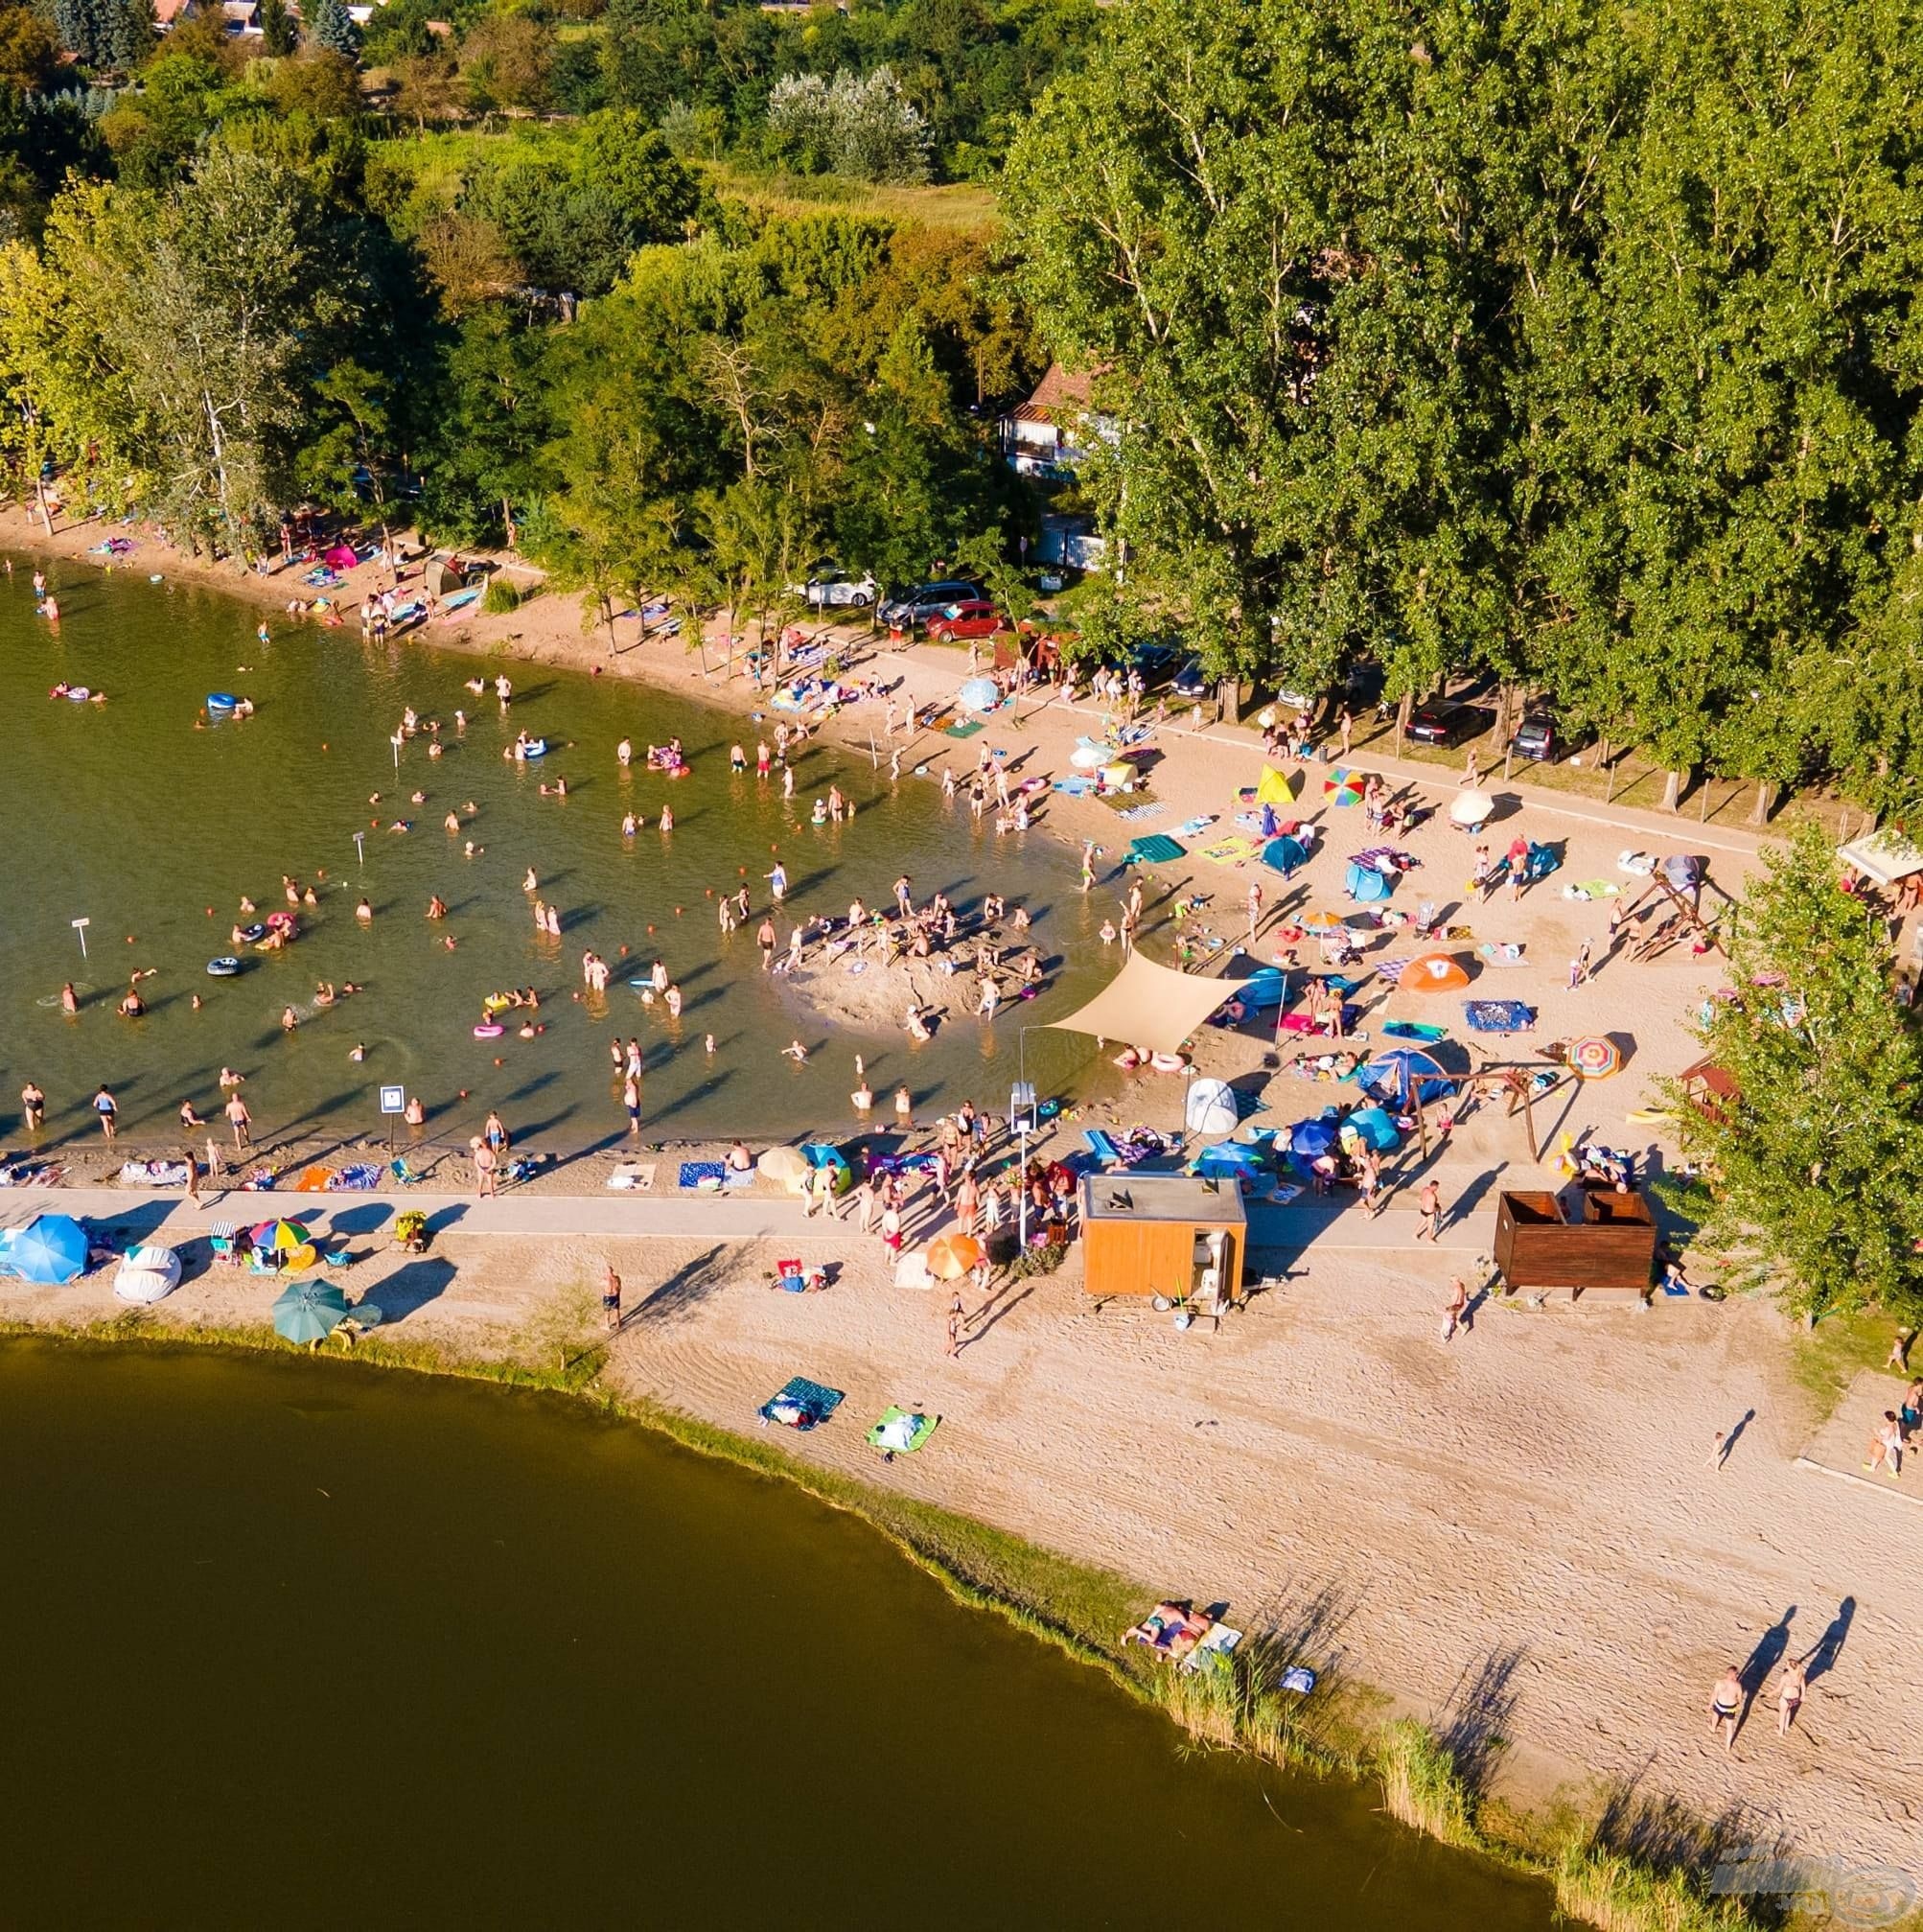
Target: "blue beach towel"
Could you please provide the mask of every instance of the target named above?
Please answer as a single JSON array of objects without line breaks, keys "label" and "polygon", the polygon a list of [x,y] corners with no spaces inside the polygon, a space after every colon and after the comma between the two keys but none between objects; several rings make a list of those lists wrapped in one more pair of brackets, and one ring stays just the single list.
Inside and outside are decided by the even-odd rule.
[{"label": "blue beach towel", "polygon": [[678,1185],[681,1189],[697,1189],[707,1182],[719,1186],[725,1178],[726,1171],[723,1161],[683,1161],[680,1164]]},{"label": "blue beach towel", "polygon": [[801,1377],[795,1377],[755,1411],[764,1423],[776,1423],[803,1432],[810,1431],[827,1419],[844,1399],[843,1393]]}]

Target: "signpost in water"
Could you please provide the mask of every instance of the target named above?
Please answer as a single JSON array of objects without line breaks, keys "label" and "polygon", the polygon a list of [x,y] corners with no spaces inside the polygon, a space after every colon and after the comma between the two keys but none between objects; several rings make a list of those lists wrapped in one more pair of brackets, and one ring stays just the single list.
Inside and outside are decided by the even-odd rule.
[{"label": "signpost in water", "polygon": [[83,960],[87,957],[86,939],[86,929],[90,923],[90,919],[86,918],[77,918],[71,922],[79,937]]}]

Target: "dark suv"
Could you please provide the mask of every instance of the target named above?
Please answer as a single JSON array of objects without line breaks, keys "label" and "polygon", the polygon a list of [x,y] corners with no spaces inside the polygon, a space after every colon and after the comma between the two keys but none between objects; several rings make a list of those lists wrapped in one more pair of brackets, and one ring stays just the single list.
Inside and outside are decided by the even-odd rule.
[{"label": "dark suv", "polygon": [[892,629],[912,630],[943,614],[952,606],[983,599],[985,594],[977,584],[965,580],[942,580],[919,585],[883,602],[877,612],[881,623]]},{"label": "dark suv", "polygon": [[1407,735],[1418,742],[1443,747],[1450,747],[1481,734],[1494,723],[1494,713],[1485,708],[1474,705],[1437,701],[1418,707],[1411,715],[1407,729]]}]

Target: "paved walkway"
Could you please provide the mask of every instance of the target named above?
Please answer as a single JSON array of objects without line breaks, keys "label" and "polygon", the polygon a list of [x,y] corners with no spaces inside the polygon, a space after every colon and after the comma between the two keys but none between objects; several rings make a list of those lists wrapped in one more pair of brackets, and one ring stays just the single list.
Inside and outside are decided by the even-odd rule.
[{"label": "paved walkway", "polygon": [[[705,1240],[741,1243],[773,1238],[846,1242],[854,1233],[846,1222],[807,1217],[799,1199],[629,1193],[588,1196],[510,1192],[483,1201],[468,1195],[415,1189],[403,1194],[336,1194],[252,1191],[204,1192],[197,1202],[177,1195],[109,1188],[22,1190],[0,1199],[0,1226],[21,1226],[40,1213],[65,1213],[133,1237],[185,1241],[218,1223],[251,1224],[279,1217],[303,1218],[356,1237],[375,1233],[408,1208],[427,1213],[435,1230],[505,1237]],[[1351,1204],[1335,1207],[1306,1200],[1285,1206],[1253,1202],[1248,1207],[1250,1246],[1279,1267],[1312,1247],[1325,1252],[1414,1253],[1415,1209],[1391,1206],[1372,1222]],[[1437,1248],[1468,1257],[1489,1253],[1495,1230],[1493,1202],[1446,1227]],[[926,1241],[944,1222],[915,1225],[915,1242]]]}]

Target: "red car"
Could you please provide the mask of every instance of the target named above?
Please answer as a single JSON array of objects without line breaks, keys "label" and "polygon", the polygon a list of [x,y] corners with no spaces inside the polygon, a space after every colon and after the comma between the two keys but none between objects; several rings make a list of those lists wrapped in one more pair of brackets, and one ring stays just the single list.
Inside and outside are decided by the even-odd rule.
[{"label": "red car", "polygon": [[1008,627],[1006,619],[990,600],[976,599],[949,605],[927,624],[927,635],[931,640],[947,642],[989,637]]}]

